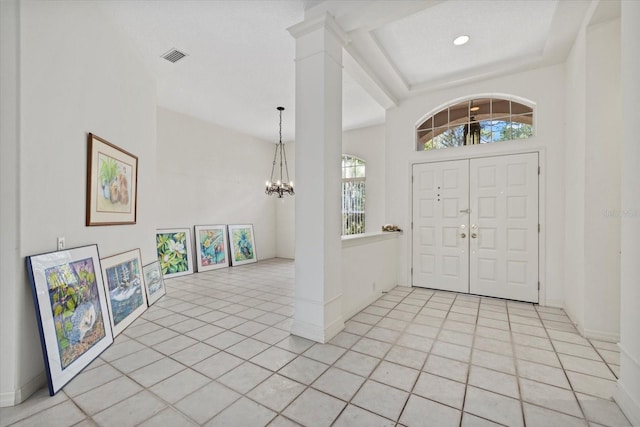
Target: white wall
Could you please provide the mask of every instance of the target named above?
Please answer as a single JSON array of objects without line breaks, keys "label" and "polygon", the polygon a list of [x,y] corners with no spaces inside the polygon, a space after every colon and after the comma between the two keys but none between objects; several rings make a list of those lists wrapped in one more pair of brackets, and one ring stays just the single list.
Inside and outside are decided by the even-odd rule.
[{"label": "white wall", "polygon": [[348,319],[380,297],[382,293],[390,290],[396,286],[397,257],[396,257],[398,233],[390,233],[380,234],[378,230],[377,234],[343,237],[342,242],[342,300],[343,318]]},{"label": "white wall", "polygon": [[[56,1],[19,2],[19,79],[17,88],[19,109],[19,132],[16,140],[6,142],[13,165],[5,165],[5,142],[3,133],[2,193],[8,184],[15,185],[20,194],[9,197],[20,205],[5,210],[3,201],[3,237],[6,228],[16,227],[8,238],[18,237],[14,247],[2,244],[2,258],[7,254],[14,265],[8,268],[9,274],[0,276],[0,303],[2,340],[2,375],[0,379],[0,403],[4,406],[20,402],[44,383],[44,366],[30,287],[26,278],[25,256],[56,250],[56,236],[65,236],[67,248],[97,243],[102,257],[134,248],[141,248],[144,263],[155,259],[154,233],[155,227],[155,183],[156,99],[155,84],[128,44],[118,37],[116,29],[92,2]],[[137,225],[85,227],[87,132],[95,133],[139,157]],[[4,77],[5,22],[15,26],[15,16],[3,2],[2,16],[3,36],[3,73]],[[3,125],[5,116],[3,91]],[[17,95],[9,91],[10,99]]]},{"label": "white wall", "polygon": [[[386,184],[385,161],[385,125],[377,125],[343,132],[342,139],[342,153],[356,156],[366,161],[366,170],[365,229],[366,233],[379,231],[385,222],[385,198]],[[295,219],[294,198],[287,196],[277,202],[277,257],[294,259],[295,237],[295,231],[293,226]],[[293,166],[295,157],[295,144],[286,144],[286,149],[291,179],[295,182],[295,171]]]},{"label": "white wall", "polygon": [[385,224],[385,135],[385,125],[378,125],[343,132],[342,153],[358,157],[366,161],[365,219],[365,233],[381,231],[381,226]]},{"label": "white wall", "polygon": [[155,184],[158,228],[191,228],[195,225],[216,224],[254,224],[257,259],[273,258],[276,254],[276,198],[264,194],[264,185],[270,174],[274,146],[259,139],[163,108],[158,108],[157,176]]},{"label": "white wall", "polygon": [[620,131],[621,127],[620,92],[620,19],[589,26],[587,31],[586,122],[585,172],[584,179],[584,265],[585,307],[584,332],[586,336],[618,342],[619,337],[620,317]]},{"label": "white wall", "polygon": [[637,136],[640,119],[640,83],[638,77],[640,73],[640,28],[637,24],[640,20],[640,2],[622,2],[621,35],[621,103],[622,107],[621,158],[621,273],[621,336],[620,341],[621,373],[615,398],[633,425],[640,425],[640,311],[637,306],[640,299],[640,215],[640,147]]},{"label": "white wall", "polygon": [[[21,336],[16,319],[25,315],[20,312],[26,310],[27,304],[25,300],[28,296],[24,276],[24,265],[19,253],[20,241],[19,218],[20,214],[19,171],[19,65],[19,5],[17,0],[0,1],[0,78],[0,153],[0,228],[0,269],[3,273],[0,277],[0,336],[0,379],[0,406],[7,406],[16,402],[15,391],[23,384],[18,384],[16,376],[18,356],[17,350]],[[34,327],[32,321],[28,327]]]},{"label": "white wall", "polygon": [[620,19],[601,20],[602,7],[608,7],[611,3],[594,3],[576,40],[566,64],[566,179],[565,276],[565,309],[582,334],[591,337],[615,342],[619,339],[620,323],[620,130],[622,126],[620,104]]},{"label": "white wall", "polygon": [[[541,192],[546,193],[546,211],[541,213],[546,241],[546,257],[539,261],[544,268],[540,276],[543,293],[542,304],[561,305],[563,296],[564,197],[564,79],[563,66],[559,65],[506,76],[482,82],[429,93],[409,100],[395,108],[387,111],[386,132],[386,187],[386,221],[399,225],[406,230],[410,229],[411,215],[411,162],[426,162],[440,159],[456,150],[460,155],[481,156],[504,151],[509,143],[514,148],[543,149],[546,160],[544,166]],[[433,152],[415,152],[414,134],[416,123],[428,113],[456,99],[481,94],[506,94],[528,99],[536,103],[536,136],[523,141],[464,147]],[[402,234],[398,243],[399,271],[398,284],[410,285],[411,249],[411,232]]]},{"label": "white wall", "polygon": [[575,41],[565,66],[565,96],[566,100],[565,111],[566,120],[565,157],[565,169],[566,173],[565,188],[565,207],[566,217],[564,234],[565,244],[563,257],[565,265],[563,282],[564,286],[564,309],[573,321],[579,328],[583,328],[584,310],[584,238],[585,152],[586,130],[586,30],[582,30]]},{"label": "white wall", "polygon": [[[291,259],[295,259],[295,196],[284,195],[283,198],[276,200],[276,215],[277,219],[276,232],[276,256],[282,258]],[[287,157],[289,172],[289,177],[294,183],[294,191],[295,189],[295,144],[291,143],[285,143],[285,150]],[[276,149],[271,145],[272,150]],[[286,180],[286,175],[282,177]]]}]

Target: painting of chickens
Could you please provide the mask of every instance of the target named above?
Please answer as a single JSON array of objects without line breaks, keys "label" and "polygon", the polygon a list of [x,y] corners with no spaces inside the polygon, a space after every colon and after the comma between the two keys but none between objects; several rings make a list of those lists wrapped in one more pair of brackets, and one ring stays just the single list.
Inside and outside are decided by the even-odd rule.
[{"label": "painting of chickens", "polygon": [[138,158],[122,149],[95,135],[89,133],[87,197],[87,215],[86,226],[100,225],[131,224],[136,224],[137,188],[137,170]]}]

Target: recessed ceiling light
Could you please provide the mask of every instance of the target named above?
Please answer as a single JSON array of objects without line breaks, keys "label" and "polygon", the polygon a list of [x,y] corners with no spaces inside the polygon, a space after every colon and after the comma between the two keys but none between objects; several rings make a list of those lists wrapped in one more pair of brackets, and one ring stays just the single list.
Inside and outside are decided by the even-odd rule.
[{"label": "recessed ceiling light", "polygon": [[456,37],[453,42],[455,46],[460,46],[465,44],[469,41],[470,37],[467,35],[462,35],[457,37]]}]

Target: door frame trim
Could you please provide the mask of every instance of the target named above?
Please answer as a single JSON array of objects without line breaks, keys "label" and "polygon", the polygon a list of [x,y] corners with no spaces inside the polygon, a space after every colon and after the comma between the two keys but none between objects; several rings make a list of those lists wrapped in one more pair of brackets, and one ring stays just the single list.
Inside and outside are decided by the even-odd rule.
[{"label": "door frame trim", "polygon": [[[538,180],[538,219],[540,226],[540,231],[538,237],[538,276],[540,284],[538,295],[538,304],[542,306],[557,306],[553,301],[547,301],[546,287],[548,280],[546,264],[546,248],[547,244],[546,231],[546,206],[547,194],[546,189],[547,185],[546,180],[547,173],[546,147],[527,147],[525,142],[524,146],[516,147],[521,143],[511,141],[505,144],[499,143],[494,143],[496,147],[487,146],[482,148],[493,148],[485,153],[481,153],[476,150],[472,154],[464,149],[468,147],[460,147],[449,149],[443,149],[433,153],[438,155],[429,159],[425,158],[413,158],[408,161],[408,176],[409,204],[407,214],[407,224],[413,224],[413,166],[417,164],[434,163],[455,160],[468,160],[472,159],[502,156],[515,154],[538,153],[540,172]],[[406,240],[408,259],[405,267],[410,287],[414,287],[413,280],[413,227],[410,226],[411,234]],[[473,146],[469,148],[477,148]]]}]

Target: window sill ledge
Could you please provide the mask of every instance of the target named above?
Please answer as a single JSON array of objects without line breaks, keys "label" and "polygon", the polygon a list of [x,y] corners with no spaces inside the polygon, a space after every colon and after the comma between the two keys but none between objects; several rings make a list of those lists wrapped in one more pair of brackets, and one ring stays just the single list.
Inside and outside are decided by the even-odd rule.
[{"label": "window sill ledge", "polygon": [[363,233],[365,234],[348,235],[342,236],[342,247],[344,248],[368,244],[380,241],[389,240],[397,238],[402,232],[386,232],[378,231],[380,232]]}]

